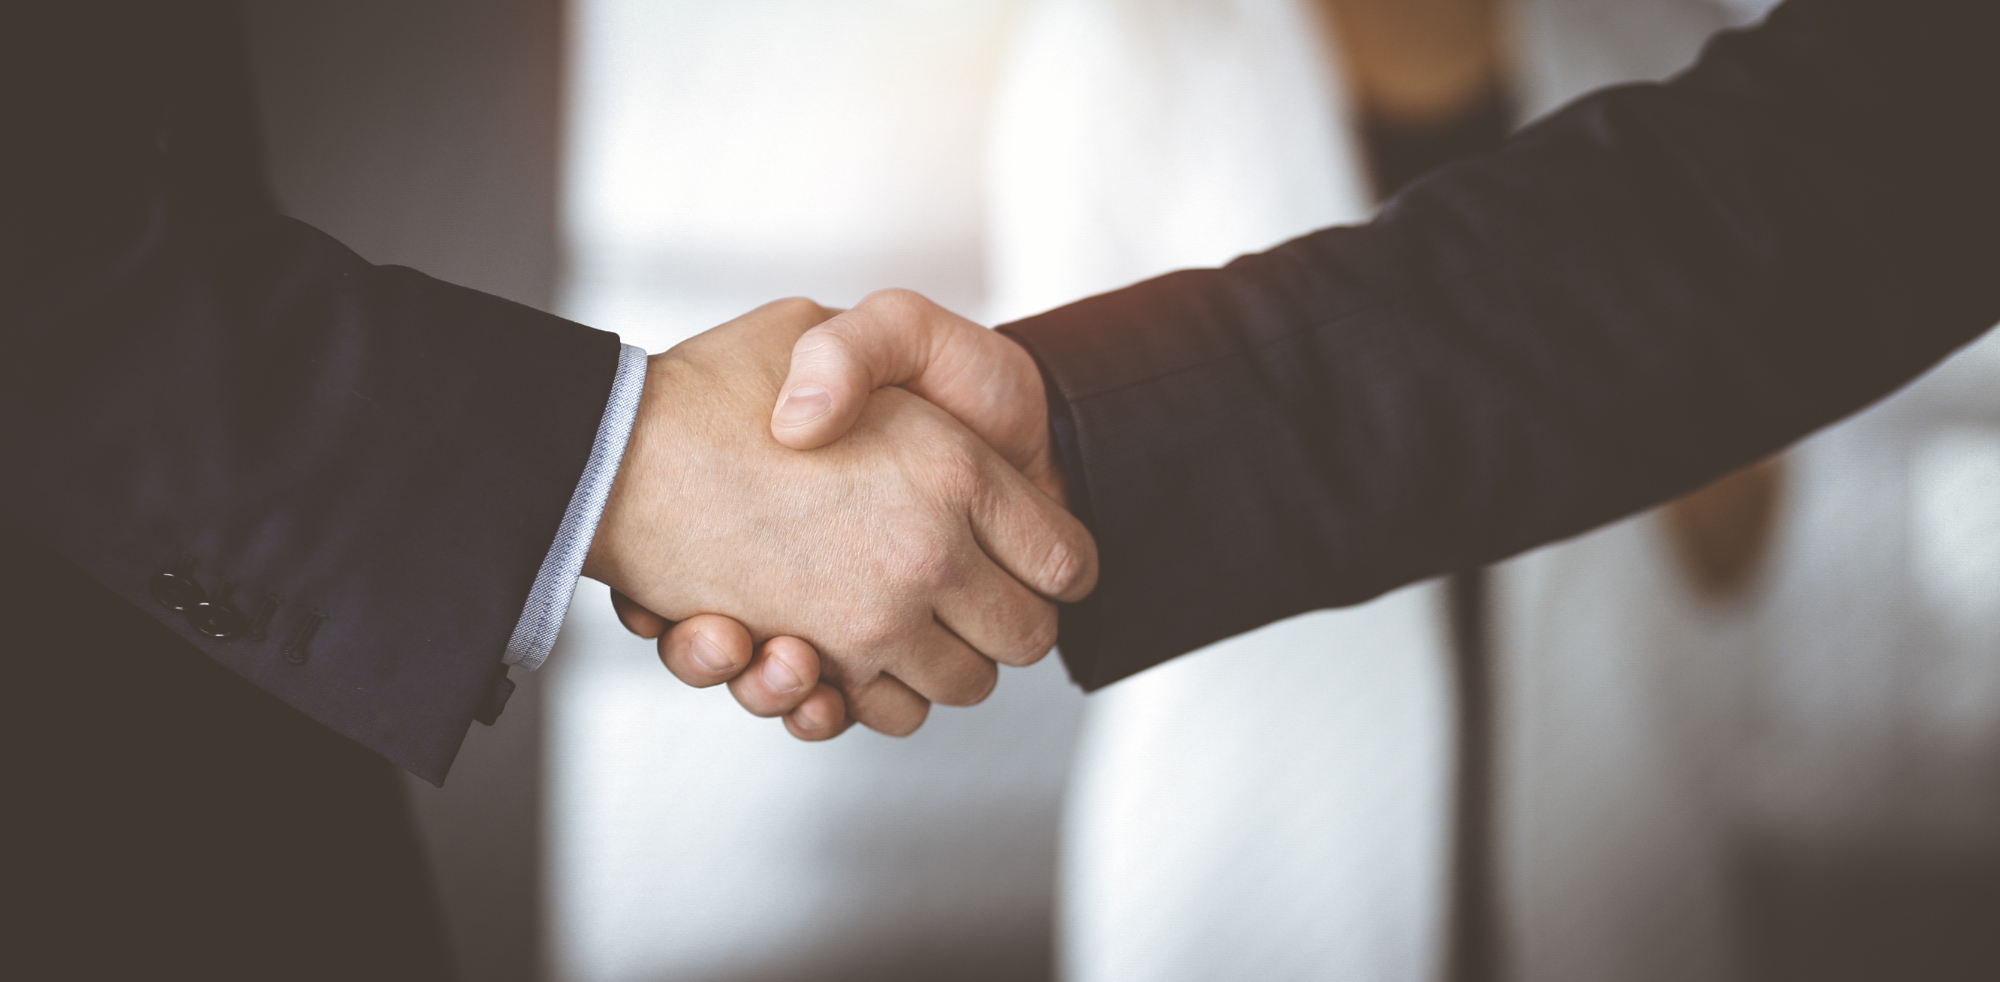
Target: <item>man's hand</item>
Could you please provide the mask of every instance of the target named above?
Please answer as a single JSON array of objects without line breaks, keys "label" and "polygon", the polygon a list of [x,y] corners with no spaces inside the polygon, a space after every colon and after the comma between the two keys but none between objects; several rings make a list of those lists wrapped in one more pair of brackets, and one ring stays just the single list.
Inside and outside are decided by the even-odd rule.
[{"label": "man's hand", "polygon": [[[754,711],[784,706],[784,698],[757,705],[770,676],[792,672],[815,697],[821,684],[840,691],[851,717],[885,733],[906,734],[922,724],[930,701],[967,705],[983,699],[998,678],[994,662],[1029,665],[1053,647],[1056,621],[1051,599],[1080,600],[1096,583],[1096,548],[1080,524],[978,438],[937,407],[906,391],[861,392],[842,417],[849,438],[802,454],[771,439],[765,423],[793,345],[827,313],[807,301],[780,301],[653,357],[635,429],[584,569],[637,607],[678,623],[662,639],[663,658],[680,676],[711,681],[717,674],[702,657],[705,643],[724,654],[718,662],[726,672],[748,648],[727,636],[731,617],[764,645],[757,671],[740,672],[738,694]],[[819,672],[812,674],[799,638],[819,650]],[[801,737],[798,716],[816,703],[809,696],[786,720]]]},{"label": "man's hand", "polygon": [[739,703],[757,717],[782,717],[787,730],[798,739],[815,742],[837,736],[850,726],[842,696],[830,685],[819,682],[820,662],[817,652],[800,638],[777,636],[757,646],[746,628],[725,616],[702,614],[674,624],[613,590],[612,603],[623,625],[638,636],[658,640],[659,658],[672,674],[691,687],[703,688],[725,683]]},{"label": "man's hand", "polygon": [[771,434],[782,444],[800,450],[826,446],[856,423],[875,389],[897,385],[942,408],[1003,456],[1054,500],[1067,506],[1067,484],[1051,446],[1044,383],[1032,357],[1020,345],[907,290],[883,290],[807,331],[795,344],[781,400],[771,416]]}]

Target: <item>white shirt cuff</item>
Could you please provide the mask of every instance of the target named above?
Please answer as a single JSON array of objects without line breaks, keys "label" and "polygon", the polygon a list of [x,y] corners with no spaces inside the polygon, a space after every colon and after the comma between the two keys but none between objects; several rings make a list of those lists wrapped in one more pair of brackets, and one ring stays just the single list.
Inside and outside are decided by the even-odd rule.
[{"label": "white shirt cuff", "polygon": [[509,642],[503,663],[534,670],[545,661],[556,640],[633,428],[646,376],[647,358],[644,349],[623,344],[612,388],[586,466],[565,512],[556,538],[540,567],[523,613]]}]

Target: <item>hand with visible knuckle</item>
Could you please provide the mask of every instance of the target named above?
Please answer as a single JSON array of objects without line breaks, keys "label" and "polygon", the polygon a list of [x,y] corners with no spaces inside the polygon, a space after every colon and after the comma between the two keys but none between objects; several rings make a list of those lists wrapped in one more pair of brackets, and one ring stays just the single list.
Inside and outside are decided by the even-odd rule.
[{"label": "hand with visible knuckle", "polygon": [[947,705],[965,707],[977,705],[985,700],[996,688],[999,680],[997,669],[988,661],[986,671],[975,674],[969,673],[958,681],[958,685],[951,691],[950,698],[938,700]]},{"label": "hand with visible knuckle", "polygon": [[849,342],[837,323],[829,323],[819,326],[801,337],[794,351],[794,360],[803,358],[809,362],[823,361],[822,354],[846,347]]},{"label": "hand with visible knuckle", "polygon": [[[603,521],[621,541],[602,568],[615,571],[614,588],[668,620],[715,612],[738,620],[753,638],[794,637],[817,649],[818,683],[847,698],[839,718],[891,733],[909,733],[921,725],[929,704],[857,704],[855,682],[918,667],[894,661],[921,657],[920,632],[938,630],[935,610],[946,596],[976,588],[967,563],[988,563],[967,525],[977,499],[991,492],[996,474],[1013,468],[944,411],[903,389],[885,388],[870,395],[848,434],[812,451],[793,450],[772,440],[766,423],[793,359],[848,343],[834,327],[800,340],[828,311],[802,300],[776,303],[655,358],[661,384],[652,381]],[[1095,555],[1063,540],[1048,549],[1034,593],[1068,596],[1092,573]],[[1008,641],[989,631],[989,641],[1010,664],[1031,664],[1054,646],[1057,622],[1053,606],[1047,604]],[[730,683],[751,710],[806,726],[787,715],[814,695],[814,682],[789,700],[776,700],[756,676],[761,660]],[[988,697],[998,682],[998,667],[982,658],[983,667],[952,678],[940,701],[970,705]],[[918,294],[890,290],[871,295],[862,305],[884,315],[917,316],[933,306]]]},{"label": "hand with visible knuckle", "polygon": [[1038,661],[1054,648],[1058,640],[1059,618],[1053,605],[1048,605],[1044,616],[1036,621],[1024,647],[1025,653],[1024,664],[1031,664]]}]

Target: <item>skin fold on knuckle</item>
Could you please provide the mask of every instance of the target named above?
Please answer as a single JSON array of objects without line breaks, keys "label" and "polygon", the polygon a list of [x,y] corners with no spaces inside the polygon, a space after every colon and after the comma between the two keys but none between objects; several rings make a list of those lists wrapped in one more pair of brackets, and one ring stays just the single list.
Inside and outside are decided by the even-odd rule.
[{"label": "skin fold on knuckle", "polygon": [[887,288],[868,294],[861,306],[892,320],[899,321],[921,316],[928,312],[929,301],[919,293],[903,288]]},{"label": "skin fold on knuckle", "polygon": [[[860,676],[874,674],[855,670],[868,666],[879,665],[881,654],[894,648],[902,636],[907,633],[906,618],[900,604],[892,602],[863,603],[851,613],[843,631],[845,641],[832,650],[842,653],[831,666],[823,664],[822,671],[832,682],[844,676],[851,686]],[[893,576],[891,589],[904,593],[910,592],[907,576],[911,574]]]},{"label": "skin fold on knuckle", "polygon": [[872,729],[884,735],[899,738],[907,737],[915,733],[923,724],[923,715],[912,716],[899,714],[896,718],[885,720],[879,719],[873,722],[863,721]]},{"label": "skin fold on knuckle", "polygon": [[983,466],[970,434],[943,431],[935,433],[921,441],[910,441],[912,452],[907,459],[911,462],[906,468],[913,486],[919,490],[925,502],[938,511],[959,514],[973,513],[987,499],[994,483]]},{"label": "skin fold on knuckle", "polygon": [[1097,577],[1097,558],[1096,544],[1087,532],[1078,524],[1073,531],[1058,538],[1051,546],[1043,561],[1044,595],[1065,602],[1079,602],[1095,589]]},{"label": "skin fold on knuckle", "polygon": [[853,386],[866,384],[868,374],[856,355],[856,340],[852,335],[851,314],[843,314],[815,326],[800,337],[794,347],[786,392],[801,385],[813,385],[825,389],[838,399],[852,395],[845,390]]},{"label": "skin fold on knuckle", "polygon": [[787,724],[803,739],[825,739],[842,732],[850,722],[845,701],[835,688],[823,683],[812,690],[786,717]]},{"label": "skin fold on knuckle", "polygon": [[786,318],[816,324],[827,319],[828,311],[815,301],[804,297],[789,297],[775,301],[770,305],[774,313]]},{"label": "skin fold on knuckle", "polygon": [[892,695],[878,696],[865,715],[857,715],[857,719],[871,729],[888,736],[905,737],[917,731],[927,719],[930,702],[912,693],[907,702]]},{"label": "skin fold on knuckle", "polygon": [[947,334],[934,329],[935,316],[943,311],[923,295],[906,289],[892,288],[872,293],[856,311],[867,316],[876,340],[887,343],[887,347],[878,346],[878,355],[885,360],[883,383],[916,381],[931,363]]},{"label": "skin fold on knuckle", "polygon": [[953,679],[947,697],[935,700],[940,704],[962,707],[975,706],[985,701],[996,690],[999,679],[997,666],[988,660],[982,668],[968,670]]},{"label": "skin fold on knuckle", "polygon": [[1054,605],[1045,603],[1028,624],[1011,659],[1006,663],[1018,667],[1024,667],[1036,663],[1055,647],[1058,639],[1059,620]]},{"label": "skin fold on knuckle", "polygon": [[1083,574],[1083,559],[1070,544],[1060,541],[1051,545],[1039,564],[1040,568],[1036,578],[1036,589],[1047,597],[1066,597],[1075,589]]},{"label": "skin fold on knuckle", "polygon": [[873,564],[878,569],[883,591],[876,603],[862,615],[861,624],[867,628],[863,641],[877,648],[901,640],[924,620],[918,612],[930,610],[941,596],[958,588],[965,581],[964,558],[953,539],[950,527],[923,509],[914,512],[915,521],[900,527],[895,534],[883,538]]},{"label": "skin fold on knuckle", "polygon": [[839,360],[839,356],[849,345],[851,341],[844,330],[847,315],[841,315],[817,325],[802,335],[794,345],[793,356],[795,369],[802,364],[816,369],[830,360]]}]

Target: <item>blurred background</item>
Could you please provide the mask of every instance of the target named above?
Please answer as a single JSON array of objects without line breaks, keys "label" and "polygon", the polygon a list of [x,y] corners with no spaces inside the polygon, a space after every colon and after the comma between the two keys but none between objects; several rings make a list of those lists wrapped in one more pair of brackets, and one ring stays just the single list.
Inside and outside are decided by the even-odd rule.
[{"label": "blurred background", "polygon": [[[848,980],[2000,979],[2000,567],[2000,352],[1989,338],[1906,392],[1770,462],[1657,512],[1509,562],[1471,585],[1420,585],[1354,611],[1309,615],[1187,657],[1085,700],[1054,659],[1004,676],[987,705],[944,710],[904,741],[858,731],[827,745],[800,745],[716,691],[686,690],[613,620],[602,588],[585,580],[548,668],[526,677],[498,727],[475,729],[445,789],[410,782],[465,979],[582,982]],[[1494,145],[1508,129],[1599,85],[1669,75],[1713,32],[1763,15],[1757,0],[245,0],[274,180],[286,207],[362,253],[563,314],[655,351],[781,295],[845,306],[880,286],[909,287],[991,323],[1180,266],[1219,262],[1325,224],[1360,220],[1415,172]]]}]

